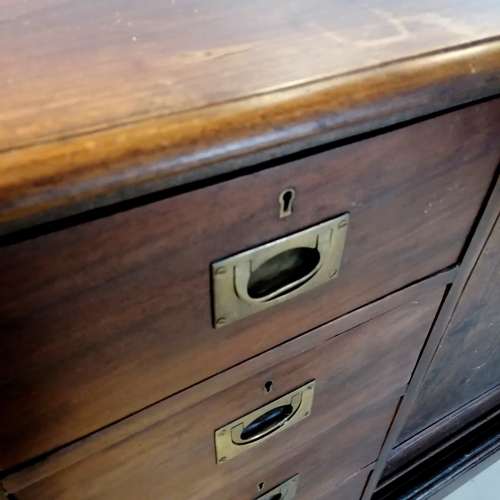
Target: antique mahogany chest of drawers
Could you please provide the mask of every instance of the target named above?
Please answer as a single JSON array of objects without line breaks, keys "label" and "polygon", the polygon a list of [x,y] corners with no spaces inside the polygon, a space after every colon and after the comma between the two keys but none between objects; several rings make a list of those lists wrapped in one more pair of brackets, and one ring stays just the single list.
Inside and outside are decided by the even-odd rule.
[{"label": "antique mahogany chest of drawers", "polygon": [[146,1],[6,0],[0,7],[0,495],[9,500],[328,500],[437,498],[498,456],[500,421],[500,187],[500,3],[484,0],[474,3],[376,0],[369,5],[344,1]]}]

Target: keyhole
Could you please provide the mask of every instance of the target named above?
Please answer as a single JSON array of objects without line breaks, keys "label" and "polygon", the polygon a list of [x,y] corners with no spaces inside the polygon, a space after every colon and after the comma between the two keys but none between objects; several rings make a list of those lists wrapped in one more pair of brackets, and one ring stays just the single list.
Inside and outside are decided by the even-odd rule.
[{"label": "keyhole", "polygon": [[270,380],[266,382],[265,381],[263,388],[264,386],[264,389],[265,393],[269,393],[272,392],[274,384],[275,383],[271,380]]},{"label": "keyhole", "polygon": [[264,489],[265,484],[266,483],[262,482],[258,484],[258,491],[260,491]]},{"label": "keyhole", "polygon": [[285,190],[281,193],[279,198],[280,208],[280,218],[286,217],[292,214],[293,208],[293,203],[296,193],[294,188],[290,188]]},{"label": "keyhole", "polygon": [[285,212],[289,212],[291,207],[291,202],[293,197],[293,193],[291,191],[287,191],[283,196],[283,211]]}]

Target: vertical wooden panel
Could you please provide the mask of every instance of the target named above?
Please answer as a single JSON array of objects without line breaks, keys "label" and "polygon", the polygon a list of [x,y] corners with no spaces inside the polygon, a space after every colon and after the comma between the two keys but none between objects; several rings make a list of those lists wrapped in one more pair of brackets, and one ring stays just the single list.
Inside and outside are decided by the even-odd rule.
[{"label": "vertical wooden panel", "polygon": [[460,300],[450,325],[444,336],[422,386],[406,425],[398,441],[402,442],[478,397],[500,385],[500,222],[497,223],[487,242],[475,269]]}]

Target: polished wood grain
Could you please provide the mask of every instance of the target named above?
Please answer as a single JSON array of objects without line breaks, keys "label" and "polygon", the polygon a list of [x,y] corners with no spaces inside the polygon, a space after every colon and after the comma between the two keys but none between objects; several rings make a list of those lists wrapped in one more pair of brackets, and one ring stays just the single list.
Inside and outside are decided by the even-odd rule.
[{"label": "polished wood grain", "polygon": [[423,383],[406,425],[399,438],[400,443],[500,384],[500,345],[498,341],[498,331],[500,327],[500,223],[497,222],[456,309],[452,320]]},{"label": "polished wood grain", "polygon": [[[7,451],[0,462],[5,468],[83,436],[278,344],[451,265],[458,259],[499,160],[500,101],[494,101],[464,109],[438,118],[278,167],[33,239],[0,249],[0,304],[1,352],[6,354],[0,368],[0,394],[7,402],[0,416],[0,448]],[[337,280],[295,299],[214,332],[211,323],[209,263],[347,211],[352,213],[343,266]],[[279,220],[278,194],[292,185],[297,191],[294,216]]]},{"label": "polished wood grain", "polygon": [[277,1],[175,0],[166,2],[118,0],[112,2],[44,0],[26,2],[9,0],[0,4],[0,93],[2,97],[0,112],[0,221],[11,222],[67,207],[74,211],[122,198],[213,175],[214,171],[233,170],[256,160],[248,159],[211,170],[210,165],[336,130],[338,138],[500,92],[499,63],[500,8],[495,0],[481,0],[473,5],[460,0],[446,2],[375,0],[368,6],[340,0],[331,3],[318,0]]},{"label": "polished wood grain", "polygon": [[[315,498],[314,500],[359,500],[363,491],[365,485],[370,473],[371,473],[372,467],[368,467],[363,470],[352,477],[345,481],[333,490],[324,495],[319,498]],[[296,499],[301,500],[301,496]],[[309,497],[305,496],[304,499]]]},{"label": "polished wood grain", "polygon": [[436,275],[383,298],[314,330],[314,335],[307,333],[281,345],[279,349],[273,349],[219,374],[183,392],[177,394],[113,425],[105,428],[89,437],[68,445],[56,452],[43,457],[30,467],[9,474],[5,481],[10,490],[20,490],[90,457],[108,447],[113,446],[148,427],[152,427],[166,418],[187,409],[220,392],[234,386],[259,372],[263,366],[269,368],[320,345],[336,336],[410,302],[417,303],[420,296],[429,294],[439,288],[446,288],[455,278],[456,268]]},{"label": "polished wood grain", "polygon": [[41,0],[37,2],[3,2],[0,8],[3,76],[0,89],[4,97],[1,118],[2,149],[6,150],[50,139],[70,136],[79,132],[105,128],[161,114],[167,115],[250,96],[419,54],[500,35],[500,8],[497,2],[485,0],[474,6],[455,0],[444,6],[429,2],[378,0],[366,8],[341,0],[328,4],[318,0],[287,2],[208,0],[202,3],[191,1],[159,3],[153,0],[144,0],[140,5],[131,0],[119,0],[107,5],[95,0],[85,2]]},{"label": "polished wood grain", "polygon": [[[285,476],[295,469],[300,474],[296,498],[298,500],[312,500],[344,498],[350,494],[349,500],[358,500],[361,496],[371,466],[365,467],[367,459],[371,456],[376,457],[387,432],[387,428],[399,402],[400,391],[368,406],[360,412],[309,441],[306,446],[299,447],[295,456],[276,467],[271,467],[265,472],[272,476]],[[233,487],[219,497],[215,496],[209,500],[221,498],[251,498],[252,492],[248,489]]]},{"label": "polished wood grain", "polygon": [[[276,453],[271,453],[264,466],[260,456],[254,460],[255,464],[241,463],[239,467],[250,469],[257,465],[255,470],[236,472],[238,464],[227,474],[227,483],[223,485],[219,484],[215,486],[216,493],[205,496],[202,494],[193,496],[192,489],[180,482],[171,498],[180,499],[193,498],[207,500],[217,500],[221,498],[251,498],[259,483],[272,484],[278,479],[285,480],[295,473],[299,473],[299,478],[296,499],[310,499],[331,498],[342,494],[343,488],[360,494],[364,485],[359,485],[360,479],[352,484],[338,484],[349,481],[345,479],[364,468],[369,457],[376,457],[400,398],[402,390],[398,390],[390,396],[368,406],[348,419],[296,446],[284,456],[279,455],[280,444],[276,445]],[[38,498],[38,489],[33,492],[19,493],[20,500]],[[121,493],[117,493],[116,500],[121,499]],[[163,488],[154,493],[160,496]],[[233,474],[237,484],[231,483]],[[110,500],[116,498],[111,495]],[[217,474],[220,481],[221,475]]]},{"label": "polished wood grain", "polygon": [[[66,468],[33,482],[25,479],[23,488],[14,475],[3,482],[4,487],[19,500],[71,499],[78,500],[99,498],[120,499],[134,498],[139,488],[146,498],[167,496],[173,499],[198,499],[236,498],[251,496],[258,483],[277,484],[303,469],[303,489],[317,488],[318,497],[375,460],[391,420],[441,301],[444,289],[440,287],[338,336],[328,325],[319,330],[319,337],[326,340],[317,345],[316,330],[305,336],[315,346],[269,366],[265,357],[253,363],[252,373],[236,384],[179,411],[165,402],[164,418],[151,424],[146,416],[143,425],[109,446],[105,433],[90,439],[101,440],[101,449],[75,462],[70,460]],[[216,429],[312,379],[317,380],[311,417],[223,464],[216,466],[213,433]],[[191,391],[205,392],[205,382],[179,395],[179,399],[188,398]],[[266,395],[262,385],[268,380],[274,380],[275,391]],[[278,358],[282,346],[275,349]],[[20,473],[26,478],[30,470]]]},{"label": "polished wood grain", "polygon": [[[190,467],[189,476],[176,471],[177,476],[168,476],[173,470],[172,463],[168,464],[159,456],[155,457],[155,461],[144,465],[142,473],[145,483],[125,478],[121,487],[114,476],[114,466],[100,457],[95,458],[106,472],[87,470],[92,476],[77,475],[69,468],[68,479],[77,483],[78,491],[62,475],[53,477],[15,494],[16,500],[60,500],[70,498],[98,499],[103,497],[110,500],[135,499],[139,488],[144,498],[151,499],[166,497],[174,499],[213,500],[237,498],[252,499],[259,495],[258,485],[276,486],[296,473],[300,475],[296,500],[304,499],[334,498],[337,487],[331,487],[365,466],[367,457],[376,457],[384,437],[387,426],[396,408],[401,391],[379,403],[368,406],[365,411],[352,416],[351,422],[344,422],[315,436],[311,440],[296,444],[293,450],[278,443],[278,449],[264,457],[254,457],[253,463],[225,464],[226,470],[217,470],[214,461],[210,477],[199,475],[207,472],[207,466],[197,471]],[[343,488],[361,493],[359,484],[338,485],[340,495]],[[108,460],[118,462],[120,458],[108,454]],[[79,467],[80,475],[85,472]],[[285,453],[278,453],[281,447]],[[132,473],[138,480],[137,473]]]}]

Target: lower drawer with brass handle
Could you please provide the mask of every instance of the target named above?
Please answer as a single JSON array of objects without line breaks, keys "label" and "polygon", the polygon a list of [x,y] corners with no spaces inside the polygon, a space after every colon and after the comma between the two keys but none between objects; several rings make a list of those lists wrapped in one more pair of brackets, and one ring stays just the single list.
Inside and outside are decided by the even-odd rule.
[{"label": "lower drawer with brass handle", "polygon": [[[313,500],[360,500],[365,486],[370,474],[373,469],[373,464],[360,471],[338,485],[332,490],[318,496],[309,489],[303,496],[297,491],[300,479],[298,474],[289,479],[256,499],[257,500],[293,500],[298,492],[297,499],[307,498]],[[262,482],[261,487],[265,487]]]},{"label": "lower drawer with brass handle", "polygon": [[[285,481],[271,490],[260,496],[255,500],[293,500],[298,492],[298,498],[307,498],[313,500],[360,500],[365,486],[370,474],[373,469],[373,463],[334,487],[332,490],[325,487],[327,481],[318,484],[319,487],[315,490],[314,485],[301,494],[308,485],[302,484],[300,492],[298,490],[300,478],[298,474]],[[258,488],[264,489],[266,483],[259,483]],[[329,490],[324,493],[327,488]]]},{"label": "lower drawer with brass handle", "polygon": [[[269,461],[265,469],[257,468],[237,480],[237,485],[226,485],[218,491],[219,498],[241,498],[250,500],[252,489],[264,485],[264,490],[290,477],[294,473],[298,474],[295,487],[297,499],[330,499],[336,497],[332,494],[348,478],[367,467],[376,459],[391,420],[400,400],[401,392],[396,391],[381,400],[371,404],[362,410],[352,415],[348,419],[321,432],[295,447],[292,453],[280,460]],[[206,498],[216,500],[218,496],[214,495]],[[347,500],[355,500],[355,496]]]},{"label": "lower drawer with brass handle", "polygon": [[[377,317],[353,328],[360,320],[359,314],[372,314],[372,305],[357,312],[342,319],[337,320],[216,376],[131,417],[75,445],[74,451],[63,450],[48,462],[49,472],[39,467],[23,473],[22,485],[18,475],[2,483],[19,500],[136,500],[138,490],[146,498],[168,498],[172,500],[215,500],[235,498],[252,500],[298,474],[297,492],[307,492],[308,498],[320,497],[351,476],[375,461],[443,295],[444,283],[433,279],[422,296],[408,295],[404,291],[384,300]],[[81,455],[87,448],[91,451],[86,458]]]},{"label": "lower drawer with brass handle", "polygon": [[[297,485],[299,478],[298,474],[261,496],[257,500],[292,500],[295,496],[297,488]],[[264,483],[260,483],[260,488],[264,488]]]},{"label": "lower drawer with brass handle", "polygon": [[257,445],[273,435],[278,433],[308,417],[311,413],[314,391],[314,380],[304,386],[278,399],[223,427],[215,432],[215,441],[217,462],[222,463]]}]

